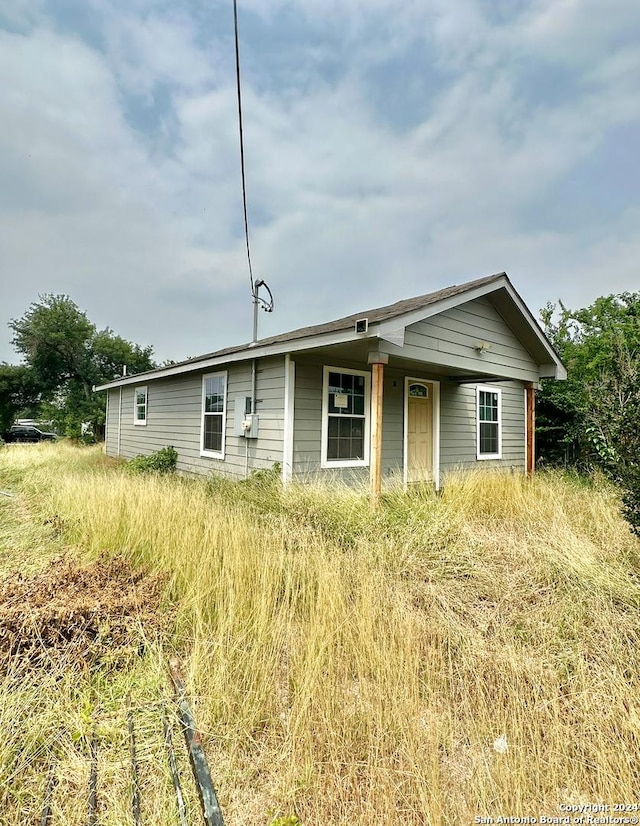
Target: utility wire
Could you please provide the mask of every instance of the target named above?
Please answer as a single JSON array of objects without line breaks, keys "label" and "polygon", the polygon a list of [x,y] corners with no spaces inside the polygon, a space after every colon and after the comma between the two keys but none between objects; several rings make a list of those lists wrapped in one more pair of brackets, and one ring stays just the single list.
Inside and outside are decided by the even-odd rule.
[{"label": "utility wire", "polygon": [[239,49],[238,23],[237,8],[237,0],[233,0],[235,42],[236,72],[238,107],[238,115],[240,146],[241,169],[245,235],[247,256],[251,285],[251,291],[255,301],[256,291],[252,269],[250,250],[247,205],[245,167],[241,91]]}]

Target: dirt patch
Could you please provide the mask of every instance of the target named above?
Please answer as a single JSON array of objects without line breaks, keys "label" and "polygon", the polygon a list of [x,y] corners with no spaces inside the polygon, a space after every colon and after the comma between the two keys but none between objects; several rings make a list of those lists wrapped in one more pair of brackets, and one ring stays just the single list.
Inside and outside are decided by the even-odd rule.
[{"label": "dirt patch", "polygon": [[160,578],[136,571],[122,558],[110,557],[105,554],[89,566],[82,566],[67,557],[56,558],[40,573],[30,576],[15,573],[0,579],[0,662],[12,659],[37,666],[60,661],[92,664],[98,661],[116,662],[144,649],[146,641],[160,637],[169,620],[167,613],[159,610],[162,585]]}]

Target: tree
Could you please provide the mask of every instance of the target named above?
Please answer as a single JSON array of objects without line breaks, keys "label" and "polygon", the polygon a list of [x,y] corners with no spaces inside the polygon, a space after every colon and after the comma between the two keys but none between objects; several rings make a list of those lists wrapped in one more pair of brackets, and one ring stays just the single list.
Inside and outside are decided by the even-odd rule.
[{"label": "tree", "polygon": [[634,532],[640,536],[640,350],[633,353],[625,343],[616,342],[615,368],[602,373],[598,385],[589,389],[592,404],[586,415],[586,431],[587,437],[603,468],[623,489],[623,511]]},{"label": "tree", "polygon": [[[567,382],[545,383],[539,395],[542,428],[539,434],[539,446],[543,458],[557,461],[559,444],[564,456],[587,465],[598,465],[622,487],[625,514],[635,531],[640,534],[640,293],[625,293],[599,298],[589,307],[576,311],[568,310],[561,302],[557,307],[550,304],[541,312],[546,331],[568,368]],[[552,321],[556,312],[560,313],[557,322]]]},{"label": "tree", "polygon": [[25,365],[10,365],[3,362],[0,366],[0,431],[8,430],[20,412],[32,412],[40,402],[40,396],[36,383],[30,370]]},{"label": "tree", "polygon": [[[70,380],[82,380],[89,375],[90,343],[96,329],[69,297],[62,295],[40,295],[41,303],[32,303],[21,319],[10,321],[9,326],[14,332],[12,343],[16,350],[22,354],[40,387],[43,394],[49,394]],[[91,383],[84,387],[86,398],[91,396]]]},{"label": "tree", "polygon": [[38,389],[49,417],[68,435],[80,436],[82,422],[91,422],[95,433],[100,433],[104,425],[105,415],[105,398],[92,392],[93,385],[105,383],[120,375],[125,364],[130,375],[154,368],[151,347],[143,348],[116,335],[108,328],[98,332],[95,326],[68,296],[48,294],[39,296],[40,301],[32,304],[22,317],[9,323],[14,335],[12,342],[17,351],[23,355],[34,384]]}]

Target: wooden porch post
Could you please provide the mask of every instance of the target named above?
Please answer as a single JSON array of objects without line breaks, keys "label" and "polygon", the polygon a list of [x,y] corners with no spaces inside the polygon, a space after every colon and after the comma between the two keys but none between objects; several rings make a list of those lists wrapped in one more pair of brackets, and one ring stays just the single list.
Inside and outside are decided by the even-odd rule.
[{"label": "wooden porch post", "polygon": [[382,460],[382,430],[384,365],[388,363],[388,355],[375,352],[369,354],[369,362],[372,366],[371,417],[370,480],[370,493],[371,505],[375,508],[379,503],[381,492]]},{"label": "wooden porch post", "polygon": [[529,382],[526,387],[526,431],[527,435],[526,442],[526,474],[531,477],[534,473],[535,469],[535,386]]}]

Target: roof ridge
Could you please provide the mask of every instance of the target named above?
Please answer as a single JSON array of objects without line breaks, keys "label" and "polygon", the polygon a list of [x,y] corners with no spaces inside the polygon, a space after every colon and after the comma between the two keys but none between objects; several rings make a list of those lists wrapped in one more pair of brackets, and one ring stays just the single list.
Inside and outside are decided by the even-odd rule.
[{"label": "roof ridge", "polygon": [[355,312],[329,322],[301,327],[251,342],[232,346],[178,362],[174,366],[193,363],[229,353],[234,353],[245,349],[249,350],[274,343],[298,339],[322,332],[329,332],[348,327],[350,322],[366,317],[372,323],[390,319],[439,301],[490,283],[503,277],[509,279],[505,271],[458,285],[454,285],[441,289],[372,309]]},{"label": "roof ridge", "polygon": [[441,289],[372,309],[356,312],[332,321],[298,328],[255,341],[229,347],[186,359],[136,375],[138,378],[192,365],[197,369],[198,363],[247,351],[247,356],[252,351],[275,344],[283,344],[289,341],[293,342],[316,335],[333,333],[349,329],[357,319],[367,318],[370,324],[380,323],[392,319],[465,293],[505,278],[511,284],[505,271]]}]

